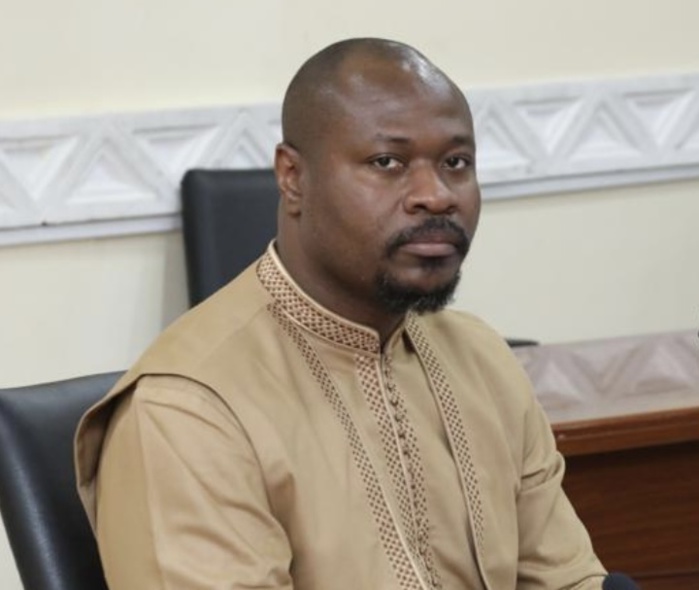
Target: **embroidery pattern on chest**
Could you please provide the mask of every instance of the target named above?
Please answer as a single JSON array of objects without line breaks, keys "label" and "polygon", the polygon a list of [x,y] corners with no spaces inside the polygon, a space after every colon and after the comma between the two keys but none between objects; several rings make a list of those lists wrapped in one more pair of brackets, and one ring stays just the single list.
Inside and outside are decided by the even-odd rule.
[{"label": "embroidery pattern on chest", "polygon": [[442,588],[442,582],[435,564],[429,541],[429,526],[423,467],[417,438],[405,407],[402,396],[398,390],[393,379],[390,356],[383,356],[383,364],[371,357],[363,355],[356,355],[355,360],[361,385],[370,408],[378,425],[382,449],[399,508],[399,512],[409,546],[419,564],[423,567],[425,578],[429,580],[433,588],[438,590]]},{"label": "embroidery pattern on chest", "polygon": [[432,387],[442,419],[444,423],[450,445],[456,459],[468,508],[476,542],[476,547],[479,554],[479,563],[483,563],[484,523],[480,487],[466,431],[453,391],[445,373],[419,323],[414,316],[409,316],[407,323],[407,330],[412,342],[422,361],[427,375]]}]

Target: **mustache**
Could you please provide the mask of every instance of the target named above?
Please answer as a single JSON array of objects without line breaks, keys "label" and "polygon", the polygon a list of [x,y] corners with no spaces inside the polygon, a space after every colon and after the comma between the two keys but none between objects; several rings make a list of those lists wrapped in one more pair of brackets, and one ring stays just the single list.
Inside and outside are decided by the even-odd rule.
[{"label": "mustache", "polygon": [[465,230],[454,221],[446,217],[430,217],[420,224],[416,226],[402,230],[391,237],[388,241],[386,251],[388,256],[392,255],[401,247],[406,244],[426,238],[435,233],[445,236],[452,242],[461,256],[465,257],[470,247],[471,241]]}]

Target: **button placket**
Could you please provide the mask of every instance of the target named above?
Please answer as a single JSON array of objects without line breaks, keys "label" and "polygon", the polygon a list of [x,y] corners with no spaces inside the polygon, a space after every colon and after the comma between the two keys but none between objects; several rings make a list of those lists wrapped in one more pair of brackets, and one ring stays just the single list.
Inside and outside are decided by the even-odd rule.
[{"label": "button placket", "polygon": [[410,498],[414,542],[416,552],[427,574],[428,580],[434,589],[438,590],[442,588],[441,580],[434,564],[428,536],[428,522],[426,516],[426,500],[423,487],[418,484],[417,473],[420,459],[418,454],[417,441],[409,423],[407,412],[402,398],[392,377],[392,360],[390,356],[385,354],[382,360],[382,375],[394,430],[398,439],[397,441]]}]

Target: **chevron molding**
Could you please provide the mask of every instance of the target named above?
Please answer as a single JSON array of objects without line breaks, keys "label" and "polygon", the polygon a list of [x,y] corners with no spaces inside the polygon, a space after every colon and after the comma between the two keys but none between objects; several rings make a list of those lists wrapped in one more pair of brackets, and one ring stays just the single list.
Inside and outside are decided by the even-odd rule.
[{"label": "chevron molding", "polygon": [[[281,136],[279,105],[254,105],[217,108],[124,114],[37,121],[0,122],[0,245],[5,244],[171,230],[179,226],[179,180],[188,168],[254,168],[271,166],[274,146]],[[682,75],[469,91],[479,146],[479,174],[485,199],[512,198],[629,184],[699,177],[699,74]]]}]

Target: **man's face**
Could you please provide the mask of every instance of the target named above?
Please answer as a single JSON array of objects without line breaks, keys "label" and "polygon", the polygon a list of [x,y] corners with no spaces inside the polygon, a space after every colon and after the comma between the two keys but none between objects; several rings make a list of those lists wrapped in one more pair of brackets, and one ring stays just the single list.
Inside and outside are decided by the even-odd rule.
[{"label": "man's face", "polygon": [[338,109],[331,128],[322,133],[310,154],[301,154],[304,172],[300,178],[303,203],[299,223],[300,238],[309,275],[328,293],[334,293],[345,301],[350,298],[359,306],[372,306],[385,312],[401,313],[412,307],[422,312],[442,306],[457,284],[460,266],[476,229],[480,207],[480,194],[476,176],[472,118],[463,99],[446,81],[430,86],[400,71],[392,80],[373,84],[362,79],[351,80],[337,97]]}]

